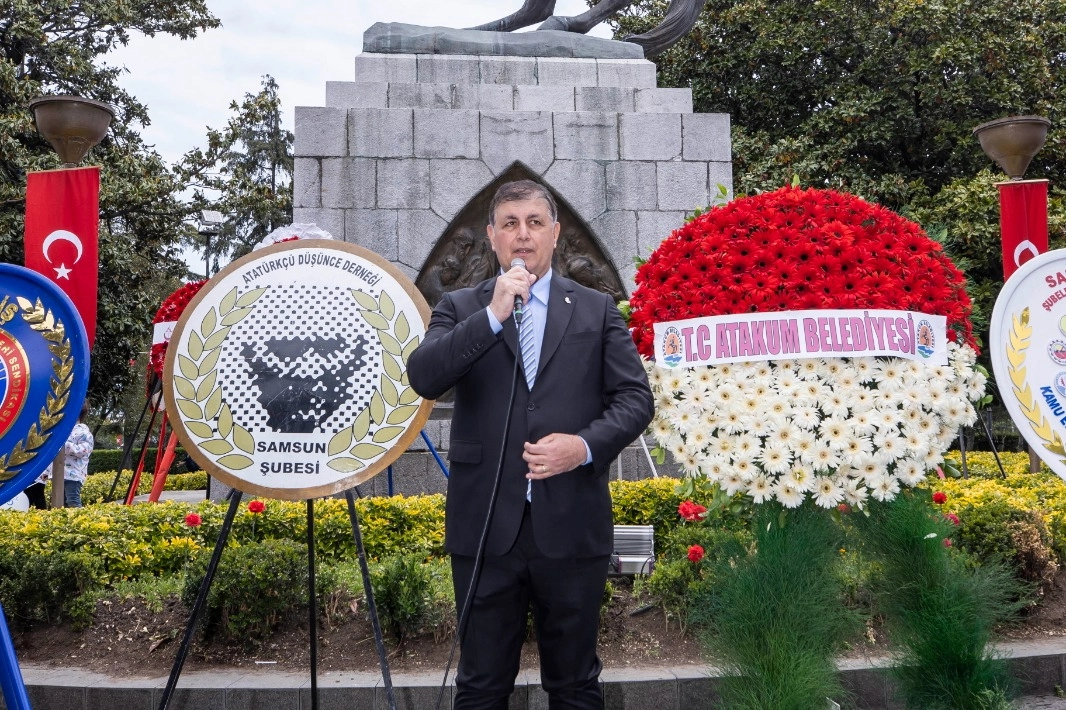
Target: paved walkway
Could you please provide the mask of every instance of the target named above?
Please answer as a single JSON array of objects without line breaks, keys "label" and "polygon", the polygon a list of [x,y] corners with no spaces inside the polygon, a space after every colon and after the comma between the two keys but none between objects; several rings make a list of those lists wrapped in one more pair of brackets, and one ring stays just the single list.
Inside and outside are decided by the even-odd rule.
[{"label": "paved walkway", "polygon": [[[206,492],[203,488],[198,490],[163,491],[160,496],[160,501],[174,501],[185,502],[195,504],[205,500],[206,496]],[[134,498],[134,503],[148,503],[150,494],[142,494]]]},{"label": "paved walkway", "polygon": [[[311,707],[309,674],[280,671],[267,666],[245,669],[183,672],[174,710],[245,710],[264,707],[273,710],[304,710]],[[32,708],[47,710],[152,710],[159,705],[166,677],[118,679],[78,669],[41,666],[22,666]],[[671,668],[632,667],[603,669],[605,710],[718,710],[716,669],[703,665]],[[1066,699],[1055,696],[1056,689],[1066,687],[1066,637],[1000,644],[1027,695],[1016,702],[1016,710],[1066,710]],[[343,707],[347,710],[378,710],[386,704],[379,673],[329,672],[319,674],[318,685],[324,707]],[[845,688],[856,697],[858,706],[870,710],[886,710],[900,707],[890,679],[884,671],[885,658],[846,659],[839,663]],[[438,673],[392,675],[399,710],[424,710],[435,705],[440,679]],[[543,710],[548,706],[536,671],[522,670],[510,707],[525,710]]]},{"label": "paved walkway", "polygon": [[1066,697],[1045,696],[1041,697],[1031,696],[1027,696],[1018,700],[1016,705],[1018,710],[1066,710]]}]

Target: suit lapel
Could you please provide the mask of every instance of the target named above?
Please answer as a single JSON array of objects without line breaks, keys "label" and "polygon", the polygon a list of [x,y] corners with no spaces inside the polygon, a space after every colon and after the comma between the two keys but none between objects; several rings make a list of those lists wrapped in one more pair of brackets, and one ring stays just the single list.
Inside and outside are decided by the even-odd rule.
[{"label": "suit lapel", "polygon": [[571,283],[557,274],[553,274],[550,283],[550,295],[548,305],[548,313],[542,343],[538,367],[538,378],[557,349],[568,326],[574,310],[574,300],[570,297],[574,290]]},{"label": "suit lapel", "polygon": [[[504,341],[514,356],[518,357],[519,350],[517,328],[512,317],[505,320],[502,324],[503,328],[502,333]],[[492,301],[496,280],[497,279],[493,278],[485,282],[480,293],[479,299],[483,307],[488,307]]]}]

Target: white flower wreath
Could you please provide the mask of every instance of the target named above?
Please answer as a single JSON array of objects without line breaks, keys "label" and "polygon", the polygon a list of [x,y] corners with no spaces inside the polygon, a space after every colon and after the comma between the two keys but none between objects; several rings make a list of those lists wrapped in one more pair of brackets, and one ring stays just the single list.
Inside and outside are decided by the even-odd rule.
[{"label": "white flower wreath", "polygon": [[650,428],[659,446],[672,454],[689,476],[704,477],[729,495],[744,493],[758,504],[775,499],[788,508],[798,507],[808,495],[824,509],[846,503],[861,507],[870,496],[881,501],[892,500],[903,487],[914,487],[932,469],[940,465],[960,426],[976,422],[974,405],[984,394],[987,377],[971,346],[948,343],[948,366],[932,366],[899,358],[810,359],[709,366],[667,370],[645,361],[656,402],[656,414]]}]

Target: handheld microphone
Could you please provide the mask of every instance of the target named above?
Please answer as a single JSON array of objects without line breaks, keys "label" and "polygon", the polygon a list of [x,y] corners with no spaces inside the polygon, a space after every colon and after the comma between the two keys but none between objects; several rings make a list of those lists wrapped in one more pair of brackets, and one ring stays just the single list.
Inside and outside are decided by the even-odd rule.
[{"label": "handheld microphone", "polygon": [[[520,295],[516,295],[514,299],[514,306],[513,311],[515,320],[517,324],[521,323],[524,313],[524,303],[522,298]],[[520,267],[525,268],[525,263],[523,259],[515,257],[510,263],[511,269],[517,266]]]}]

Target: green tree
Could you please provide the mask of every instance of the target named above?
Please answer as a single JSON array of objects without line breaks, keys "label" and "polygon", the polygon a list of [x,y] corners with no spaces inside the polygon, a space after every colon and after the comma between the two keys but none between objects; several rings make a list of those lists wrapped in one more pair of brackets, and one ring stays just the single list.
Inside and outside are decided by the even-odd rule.
[{"label": "green tree", "polygon": [[[1066,116],[1066,0],[815,0],[707,0],[698,25],[684,40],[657,58],[660,86],[692,87],[695,111],[731,114],[735,187],[738,194],[777,188],[797,176],[802,184],[843,189],[909,215],[942,240],[951,255],[967,270],[980,324],[986,320],[1002,282],[995,180],[1004,178],[983,153],[971,132],[977,124],[1007,115],[1039,114],[1060,121]],[[1066,194],[1066,131],[1054,125],[1047,143],[1027,171],[1026,178],[1048,178],[1051,184],[1050,225],[1052,247],[1066,241],[1066,224],[1060,214]],[[668,3],[663,0],[639,0],[616,21],[616,37],[645,31],[659,22]]]},{"label": "green tree", "polygon": [[181,188],[160,156],[144,144],[138,131],[149,124],[148,110],[118,84],[123,68],[106,64],[105,55],[136,32],[151,36],[161,33],[191,39],[199,32],[219,25],[202,0],[81,0],[0,0],[0,261],[22,264],[26,172],[60,167],[57,155],[35,130],[28,103],[34,96],[67,93],[111,103],[118,113],[106,138],[88,154],[84,164],[101,166],[98,325],[91,366],[90,397],[97,412],[106,418],[118,404],[119,394],[129,377],[129,362],[150,343],[151,320],[161,300],[184,270],[176,244],[187,209],[176,197]]},{"label": "green tree", "polygon": [[[262,80],[262,89],[256,94],[246,93],[242,102],[232,101],[229,109],[235,113],[223,130],[208,129],[206,149],[194,149],[185,155],[176,170],[183,182],[193,189],[192,205],[195,210],[210,209],[220,211],[226,218],[219,235],[211,246],[212,271],[217,270],[221,257],[241,257],[275,228],[292,223],[293,185],[293,134],[281,127],[281,104],[276,81],[266,74]],[[200,236],[186,233],[191,242],[201,248],[207,247]]]}]

